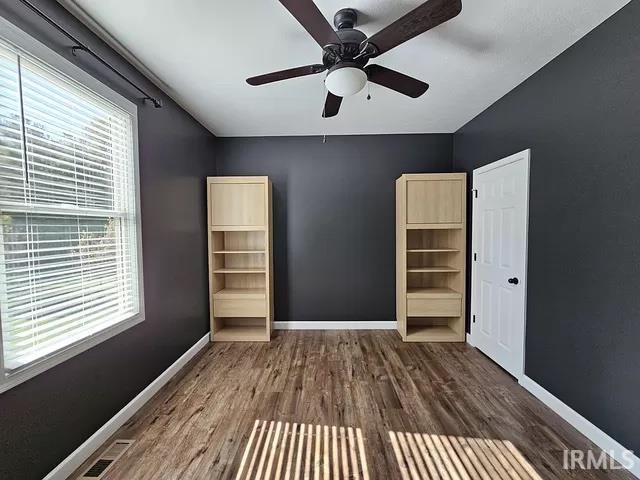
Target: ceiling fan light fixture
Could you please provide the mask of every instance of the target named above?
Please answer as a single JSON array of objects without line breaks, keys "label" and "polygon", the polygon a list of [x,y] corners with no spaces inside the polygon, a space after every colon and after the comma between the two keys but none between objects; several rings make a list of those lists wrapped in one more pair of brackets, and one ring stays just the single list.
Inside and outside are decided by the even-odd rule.
[{"label": "ceiling fan light fixture", "polygon": [[339,64],[330,69],[325,80],[326,88],[334,95],[341,97],[345,97],[353,95],[361,91],[365,86],[367,82],[367,74],[358,66],[347,64]]},{"label": "ceiling fan light fixture", "polygon": [[333,117],[338,114],[343,97],[354,95],[360,91],[370,82],[412,98],[417,98],[424,94],[429,87],[427,83],[379,65],[366,65],[370,60],[457,16],[462,11],[462,0],[423,0],[422,4],[381,30],[369,37],[356,28],[359,12],[350,8],[344,8],[338,11],[334,17],[334,24],[337,30],[332,27],[313,0],[278,0],[313,38],[322,49],[322,64],[314,64],[282,70],[248,78],[247,83],[255,86],[320,73],[329,70],[325,80],[325,86],[328,90],[322,114],[323,118]]}]

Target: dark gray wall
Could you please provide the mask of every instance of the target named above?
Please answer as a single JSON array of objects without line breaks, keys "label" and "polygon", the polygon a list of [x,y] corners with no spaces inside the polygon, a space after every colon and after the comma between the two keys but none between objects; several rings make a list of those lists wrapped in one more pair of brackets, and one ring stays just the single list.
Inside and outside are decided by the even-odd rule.
[{"label": "dark gray wall", "polygon": [[526,374],[628,448],[640,451],[640,378],[638,374],[640,325],[640,119],[640,1],[635,0],[456,133],[454,137],[454,169],[468,171],[526,148],[532,148],[530,202]]},{"label": "dark gray wall", "polygon": [[326,320],[378,321],[395,320],[395,180],[401,173],[422,172],[449,172],[451,167],[452,135],[389,135],[385,136],[349,136],[327,137],[325,143],[318,137],[220,138],[217,155],[217,171],[219,175],[269,175],[273,183],[274,205],[275,320],[309,321]]},{"label": "dark gray wall", "polygon": [[[221,175],[269,175],[274,183],[276,315],[277,320],[392,320],[394,316],[394,179],[404,172],[450,172],[453,142],[454,170],[468,170],[525,148],[532,147],[527,374],[628,447],[639,449],[637,399],[640,389],[637,373],[640,301],[636,293],[640,278],[638,247],[640,186],[640,95],[636,86],[640,83],[640,4],[637,0],[454,135],[328,137],[291,137],[215,139],[54,2],[42,0],[35,2],[98,51],[166,102],[160,111],[140,105],[139,122],[146,316],[144,323],[7,392],[0,395],[0,479],[39,479],[101,426],[208,330],[207,313],[205,211],[203,176],[216,172]],[[82,54],[77,59],[68,55],[68,43],[15,1],[0,4],[0,13],[134,101],[136,93]]]},{"label": "dark gray wall", "polygon": [[0,479],[40,479],[91,435],[208,331],[208,301],[206,273],[206,222],[204,177],[215,172],[214,137],[180,108],[155,88],[130,66],[98,40],[53,1],[35,2],[138,82],[163,99],[165,107],[159,110],[140,104],[138,95],[111,74],[102,70],[95,61],[82,54],[75,58],[68,55],[68,42],[14,0],[0,4],[0,15],[14,22],[41,41],[64,55],[139,105],[139,133],[143,250],[146,310],[145,322],[0,395]]}]

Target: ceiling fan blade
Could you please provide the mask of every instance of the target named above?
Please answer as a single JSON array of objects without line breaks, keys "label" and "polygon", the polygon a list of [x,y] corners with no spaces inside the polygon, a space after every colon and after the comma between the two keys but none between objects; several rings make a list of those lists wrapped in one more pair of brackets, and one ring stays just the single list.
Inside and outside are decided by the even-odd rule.
[{"label": "ceiling fan blade", "polygon": [[336,96],[331,93],[332,92],[327,92],[327,95],[322,115],[323,118],[327,118],[335,116],[338,112],[342,101],[342,97]]},{"label": "ceiling fan blade", "polygon": [[363,44],[374,44],[377,50],[370,56],[373,57],[383,53],[457,16],[462,11],[462,4],[461,0],[429,0],[367,39]]},{"label": "ceiling fan blade", "polygon": [[290,12],[321,47],[331,44],[341,44],[341,41],[330,24],[312,0],[280,0],[280,3]]},{"label": "ceiling fan blade", "polygon": [[249,78],[245,81],[250,85],[256,86],[283,80],[320,73],[327,69],[323,64],[314,64],[311,65],[283,70],[270,73]]},{"label": "ceiling fan blade", "polygon": [[417,98],[426,92],[429,87],[427,83],[421,81],[406,75],[379,65],[369,65],[364,69],[368,76],[368,80],[372,82],[413,98]]}]

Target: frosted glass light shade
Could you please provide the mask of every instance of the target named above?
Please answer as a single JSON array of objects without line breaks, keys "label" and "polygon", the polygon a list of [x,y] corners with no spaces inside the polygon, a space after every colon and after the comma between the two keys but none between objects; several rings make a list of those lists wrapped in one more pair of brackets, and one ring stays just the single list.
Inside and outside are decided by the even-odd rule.
[{"label": "frosted glass light shade", "polygon": [[363,89],[367,82],[367,75],[362,69],[354,67],[343,67],[330,71],[325,80],[325,84],[328,90],[333,94],[340,97],[344,97],[354,95]]}]

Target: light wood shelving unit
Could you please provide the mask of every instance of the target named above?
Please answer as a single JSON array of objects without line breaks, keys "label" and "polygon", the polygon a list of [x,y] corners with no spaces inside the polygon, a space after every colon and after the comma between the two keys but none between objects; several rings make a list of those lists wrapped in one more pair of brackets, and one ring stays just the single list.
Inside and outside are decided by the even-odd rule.
[{"label": "light wood shelving unit", "polygon": [[215,342],[232,341],[270,341],[273,317],[272,203],[271,198],[272,187],[268,177],[207,177],[208,229],[211,340]]},{"label": "light wood shelving unit", "polygon": [[405,342],[465,342],[465,293],[466,209],[466,173],[449,174],[405,174],[396,180],[396,311],[398,330]]}]

